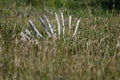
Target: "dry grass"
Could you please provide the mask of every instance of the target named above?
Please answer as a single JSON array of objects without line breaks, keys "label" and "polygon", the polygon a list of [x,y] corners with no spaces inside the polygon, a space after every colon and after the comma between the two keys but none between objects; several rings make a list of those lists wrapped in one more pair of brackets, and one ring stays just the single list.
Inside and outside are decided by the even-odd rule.
[{"label": "dry grass", "polygon": [[[41,30],[40,27],[41,27],[37,19],[37,17],[38,17],[44,14],[50,15],[51,22],[55,26],[57,25],[52,17],[53,17],[53,13],[39,10],[35,10],[34,8],[26,7],[20,7],[16,8],[11,6],[10,8],[3,8],[1,13],[0,24],[0,80],[119,80],[120,78],[120,18],[116,16],[109,16],[105,17],[99,16],[87,16],[85,15],[81,16],[81,20],[78,33],[75,39],[68,36],[67,34],[65,38],[61,38],[60,40],[53,40],[49,38],[45,37],[44,39],[40,39],[38,43],[36,45],[34,41],[28,41],[24,42],[20,40],[20,32],[29,27],[28,23],[29,19],[32,19],[35,25]],[[73,21],[72,22],[73,26],[75,24],[76,16],[75,16]],[[70,13],[66,13],[66,22],[68,17],[67,15]],[[66,27],[68,27],[67,24]]]}]

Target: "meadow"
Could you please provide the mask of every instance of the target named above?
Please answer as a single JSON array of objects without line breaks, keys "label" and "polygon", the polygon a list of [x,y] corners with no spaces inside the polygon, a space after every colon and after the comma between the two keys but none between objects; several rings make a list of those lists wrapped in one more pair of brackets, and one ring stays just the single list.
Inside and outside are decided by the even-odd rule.
[{"label": "meadow", "polygon": [[[114,15],[114,13],[104,12],[105,13],[97,11],[99,10],[94,11],[94,15],[91,11],[92,11],[91,8],[81,9],[76,11],[67,9],[55,9],[45,8],[35,7],[30,5],[20,4],[20,6],[16,5],[16,3],[14,3],[9,5],[5,6],[4,5],[0,7],[0,80],[119,80],[120,78],[120,19],[118,15]],[[65,21],[65,37],[59,36],[61,37],[60,39],[56,39],[54,40],[47,36],[47,35],[43,29],[37,18],[41,16],[41,17],[45,14],[50,20],[50,21],[55,28],[57,28],[57,25],[54,13],[60,14],[61,10],[64,14]],[[30,30],[30,26],[28,22],[31,19],[39,31],[45,36],[43,39],[38,39],[34,34],[34,40],[24,40],[26,41],[21,40],[21,36],[20,34],[22,30],[23,32],[26,28]],[[75,28],[76,21],[80,18],[80,22],[77,33],[75,37],[71,37]],[[70,33],[68,33],[68,20],[70,13],[72,16],[72,28]]]}]

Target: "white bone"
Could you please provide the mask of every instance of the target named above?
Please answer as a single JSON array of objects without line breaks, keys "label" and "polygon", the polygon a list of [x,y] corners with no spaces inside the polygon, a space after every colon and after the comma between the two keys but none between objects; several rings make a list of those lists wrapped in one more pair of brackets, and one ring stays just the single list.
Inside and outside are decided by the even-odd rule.
[{"label": "white bone", "polygon": [[22,39],[25,40],[27,39],[30,40],[30,36],[29,38],[24,32],[21,32]]},{"label": "white bone", "polygon": [[69,19],[69,29],[71,29],[71,20],[72,16],[70,14]]},{"label": "white bone", "polygon": [[80,22],[80,18],[77,22],[76,27],[74,32],[73,37],[76,35],[78,28]]},{"label": "white bone", "polygon": [[32,36],[31,32],[27,29],[25,29],[25,33],[30,36],[32,37]]},{"label": "white bone", "polygon": [[60,24],[57,13],[55,13],[56,19],[58,26],[58,34],[60,37]]},{"label": "white bone", "polygon": [[61,12],[62,24],[63,28],[64,26],[64,19],[63,12]]},{"label": "white bone", "polygon": [[54,34],[53,29],[47,17],[44,15],[44,17],[46,20],[48,24],[52,34]]},{"label": "white bone", "polygon": [[43,21],[42,18],[39,17],[38,19],[41,23],[44,29],[48,35],[50,37],[51,37],[51,33],[50,35],[49,30],[48,28]]},{"label": "white bone", "polygon": [[43,38],[42,34],[40,33],[39,32],[33,24],[31,20],[29,20],[30,26],[35,33],[40,37]]},{"label": "white bone", "polygon": [[64,19],[63,12],[61,12],[62,24],[63,28],[62,32],[63,30],[63,38],[64,36],[65,30]]}]

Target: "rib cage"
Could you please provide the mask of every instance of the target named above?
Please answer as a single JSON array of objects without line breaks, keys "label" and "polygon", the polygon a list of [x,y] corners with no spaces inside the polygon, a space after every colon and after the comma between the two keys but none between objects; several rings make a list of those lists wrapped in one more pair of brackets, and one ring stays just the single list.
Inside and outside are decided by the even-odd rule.
[{"label": "rib cage", "polygon": [[[54,27],[50,22],[48,18],[46,18],[48,17],[44,15],[43,18],[46,20],[43,20],[40,16],[38,19],[47,35],[49,36],[47,37],[52,37],[54,39],[59,38],[60,40],[60,38],[65,36],[66,34],[70,34],[71,32],[70,31],[73,26],[72,25],[72,17],[70,14],[68,18],[69,20],[68,21],[68,25],[65,25],[66,21],[65,23],[63,12],[62,11],[59,17],[57,13],[55,13],[55,15],[57,27],[55,28]],[[34,25],[32,21],[33,20],[29,20],[30,29],[32,30],[25,29],[25,31],[21,32],[21,39],[25,41],[26,40],[30,40],[34,38],[34,35],[30,32],[32,31],[35,35],[35,37],[36,35],[38,39],[45,38],[45,36],[43,36],[43,33],[42,35]],[[73,27],[74,31],[73,29],[73,34],[72,34],[67,37],[72,37],[72,38],[76,37],[76,36],[78,29],[80,21],[80,17],[75,24],[76,24],[75,27],[74,29]],[[65,31],[67,28],[68,30],[65,32]],[[56,29],[56,32],[54,32],[55,30],[54,29]],[[61,19],[61,23],[60,21]]]}]

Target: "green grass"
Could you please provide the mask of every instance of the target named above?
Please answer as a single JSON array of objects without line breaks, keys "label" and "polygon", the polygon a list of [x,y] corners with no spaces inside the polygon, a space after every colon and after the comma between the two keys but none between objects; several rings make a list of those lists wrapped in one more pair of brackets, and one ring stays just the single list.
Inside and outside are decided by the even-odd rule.
[{"label": "green grass", "polygon": [[[42,27],[38,23],[37,17],[41,16],[46,13],[48,17],[51,18],[51,23],[53,23],[55,27],[56,25],[54,21],[55,19],[51,16],[55,16],[54,15],[54,10],[46,9],[45,10],[39,9],[33,8],[35,7],[30,8],[30,6],[16,7],[13,5],[10,6],[1,8],[0,23],[0,80],[60,80],[113,80],[119,80],[120,78],[120,44],[120,31],[120,19],[118,16],[108,15],[107,16],[99,15],[95,16],[95,15],[90,16],[90,15],[87,10],[73,14],[74,18],[75,19],[81,16],[81,20],[78,32],[76,39],[74,39],[70,37],[66,37],[65,39],[61,38],[60,40],[53,40],[49,38],[40,39],[38,44],[36,44],[32,40],[32,42],[28,41],[24,42],[20,40],[21,36],[20,37],[20,32],[29,27],[28,23],[29,19],[31,19],[40,31],[40,27]],[[65,17],[67,21],[67,19],[69,14],[74,12],[70,11],[65,11]],[[77,22],[75,20],[71,22],[74,24]],[[55,11],[59,11],[60,10],[55,10]],[[66,27],[68,27],[67,24]]]}]

